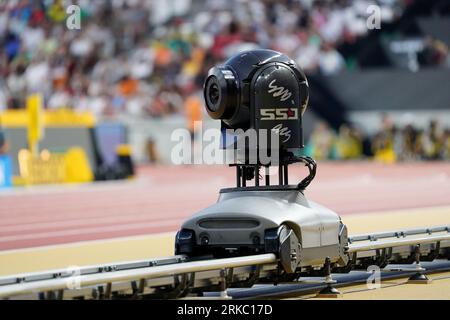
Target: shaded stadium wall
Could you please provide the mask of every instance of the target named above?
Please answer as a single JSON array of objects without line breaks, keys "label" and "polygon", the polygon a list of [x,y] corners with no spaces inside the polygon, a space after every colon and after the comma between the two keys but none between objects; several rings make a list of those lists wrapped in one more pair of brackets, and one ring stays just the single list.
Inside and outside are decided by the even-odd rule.
[{"label": "shaded stadium wall", "polygon": [[[327,122],[330,126],[336,130],[344,123],[347,122],[346,106],[339,98],[332,89],[329,89],[328,78],[318,74],[313,75],[308,75],[309,91],[309,106],[305,115],[306,117],[304,123],[306,124],[305,137],[308,137],[315,121],[312,121],[316,116]],[[309,116],[310,121],[307,120]]]},{"label": "shaded stadium wall", "polygon": [[[344,72],[325,78],[326,86],[335,99],[343,104],[350,121],[358,123],[369,133],[379,128],[380,118],[380,113],[387,113],[393,116],[393,120],[400,125],[411,123],[420,127],[425,127],[431,119],[437,119],[445,126],[450,126],[450,91],[448,85],[450,81],[450,70],[444,69],[422,69],[415,73],[401,69],[371,69],[362,71]],[[329,112],[334,113],[333,106],[328,105]]]},{"label": "shaded stadium wall", "polygon": [[[447,46],[450,46],[450,17],[446,16],[447,17],[433,16],[428,18],[417,18],[417,24],[419,29],[422,35],[429,35],[436,39],[443,41]],[[450,2],[448,1],[449,9],[450,7]]]},{"label": "shaded stadium wall", "polygon": [[423,69],[417,72],[413,72],[406,70],[376,69],[362,71],[344,72],[325,78],[328,86],[334,95],[344,104],[346,109],[350,111],[396,110],[400,111],[405,110],[450,110],[450,92],[449,88],[450,78],[450,70],[444,69]]}]

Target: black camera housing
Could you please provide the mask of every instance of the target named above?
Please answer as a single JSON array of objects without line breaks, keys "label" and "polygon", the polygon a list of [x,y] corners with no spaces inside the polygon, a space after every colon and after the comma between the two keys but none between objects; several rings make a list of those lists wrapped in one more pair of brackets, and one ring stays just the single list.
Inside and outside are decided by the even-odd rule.
[{"label": "black camera housing", "polygon": [[243,52],[232,57],[221,66],[214,67],[210,70],[204,85],[204,97],[208,114],[214,119],[221,120],[222,132],[226,129],[243,129],[268,130],[268,138],[272,129],[278,130],[280,148],[284,150],[298,149],[303,147],[302,116],[306,109],[309,97],[307,80],[302,70],[287,56],[276,51],[262,49]]}]

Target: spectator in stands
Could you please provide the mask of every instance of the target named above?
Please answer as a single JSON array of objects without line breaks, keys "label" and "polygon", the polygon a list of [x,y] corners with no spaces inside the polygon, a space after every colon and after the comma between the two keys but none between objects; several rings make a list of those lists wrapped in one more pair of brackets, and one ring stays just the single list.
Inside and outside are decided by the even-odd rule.
[{"label": "spectator in stands", "polygon": [[399,160],[407,161],[410,160],[414,160],[418,159],[418,153],[417,155],[418,145],[418,131],[414,128],[412,124],[407,124],[401,131],[400,135],[400,140],[395,151]]},{"label": "spectator in stands", "polygon": [[429,160],[435,160],[440,159],[443,142],[442,133],[440,129],[439,124],[437,120],[432,120],[429,124],[428,130],[424,132],[422,140],[423,145],[424,157]]},{"label": "spectator in stands", "polygon": [[391,163],[396,161],[397,157],[394,148],[394,141],[397,131],[395,127],[391,118],[386,114],[382,114],[381,119],[381,130],[375,134],[372,145],[375,160],[382,162]]},{"label": "spectator in stands", "polygon": [[332,131],[325,122],[319,122],[314,128],[310,138],[309,147],[311,154],[314,159],[320,160],[329,159],[334,157],[333,152],[333,148],[335,141],[335,137]]},{"label": "spectator in stands", "polygon": [[225,58],[225,51],[226,47],[235,43],[241,42],[242,36],[240,32],[240,28],[239,24],[235,21],[231,21],[229,25],[225,28],[224,28],[223,32],[220,32],[215,36],[213,45],[211,49],[212,52],[215,57],[220,60]]},{"label": "spectator in stands", "polygon": [[319,63],[320,71],[325,75],[331,75],[336,73],[340,71],[345,68],[345,63],[344,59],[340,53],[329,43],[325,43],[322,45],[322,49],[319,56]]},{"label": "spectator in stands", "polygon": [[450,160],[450,129],[446,129],[444,132],[443,137],[443,141],[442,156],[443,159]]},{"label": "spectator in stands", "polygon": [[147,161],[152,164],[156,164],[160,162],[160,157],[157,149],[156,142],[151,137],[147,139],[146,147],[146,151]]},{"label": "spectator in stands", "polygon": [[361,138],[355,130],[347,124],[343,124],[339,129],[339,133],[336,140],[336,151],[338,159],[346,160],[351,159],[357,159],[361,158],[362,154],[362,143]]},{"label": "spectator in stands", "polygon": [[424,48],[422,52],[418,56],[419,61],[421,65],[428,66],[441,66],[450,67],[450,51],[447,45],[443,42],[439,40],[429,36],[424,40]]},{"label": "spectator in stands", "polygon": [[72,107],[71,102],[71,97],[70,93],[66,90],[62,88],[58,88],[57,90],[52,93],[49,99],[47,104],[47,108],[50,109],[67,108]]},{"label": "spectator in stands", "polygon": [[361,145],[361,157],[364,158],[369,158],[373,157],[372,143],[371,136],[367,134],[360,128],[356,126],[352,126],[353,135],[357,138]]},{"label": "spectator in stands", "polygon": [[7,79],[7,85],[10,97],[10,108],[17,109],[23,107],[25,103],[26,91],[27,87],[24,75],[25,71],[24,65],[19,63],[15,66],[13,71],[10,74]]}]

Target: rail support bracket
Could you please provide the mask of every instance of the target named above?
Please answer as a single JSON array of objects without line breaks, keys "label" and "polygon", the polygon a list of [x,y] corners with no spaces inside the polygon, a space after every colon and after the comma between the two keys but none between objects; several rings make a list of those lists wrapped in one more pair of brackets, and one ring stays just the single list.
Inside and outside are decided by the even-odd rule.
[{"label": "rail support bracket", "polygon": [[412,284],[428,284],[432,282],[432,280],[430,279],[424,274],[425,268],[422,267],[420,263],[420,255],[421,257],[420,249],[420,245],[416,245],[414,254],[415,256],[415,267],[416,273],[409,278],[407,283]]},{"label": "rail support bracket", "polygon": [[319,293],[315,296],[318,298],[338,298],[342,297],[342,293],[340,291],[333,287],[333,284],[337,283],[336,282],[336,280],[333,280],[331,274],[331,259],[328,257],[326,257],[324,265],[325,279],[324,283],[326,283],[326,287],[319,291]]},{"label": "rail support bracket", "polygon": [[220,299],[231,299],[227,292],[227,271],[226,269],[222,269],[220,272],[221,281],[220,282],[220,294],[219,292]]}]

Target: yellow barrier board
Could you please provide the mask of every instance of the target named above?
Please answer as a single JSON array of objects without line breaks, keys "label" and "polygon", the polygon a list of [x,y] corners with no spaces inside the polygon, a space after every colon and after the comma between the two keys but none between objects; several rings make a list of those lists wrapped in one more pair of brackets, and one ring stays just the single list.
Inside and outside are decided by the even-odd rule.
[{"label": "yellow barrier board", "polygon": [[64,183],[83,183],[90,182],[94,180],[94,176],[90,167],[88,159],[85,152],[82,148],[78,147],[71,148],[64,154],[65,170]]},{"label": "yellow barrier board", "polygon": [[45,184],[76,183],[84,183],[93,181],[94,177],[84,150],[78,147],[74,147],[69,149],[66,153],[51,153],[47,150],[43,150],[38,156],[34,155],[31,151],[23,149],[18,153],[18,158],[21,181],[24,185]]},{"label": "yellow barrier board", "polygon": [[[76,112],[70,109],[59,109],[57,110],[46,110],[42,112],[42,125],[45,127],[94,127],[96,122],[95,116],[89,112]],[[9,110],[0,112],[0,121],[5,128],[21,128],[31,126],[28,110],[24,109],[25,110]]]},{"label": "yellow barrier board", "polygon": [[31,151],[23,149],[19,153],[18,155],[20,174],[23,179],[24,184],[28,185],[37,184],[55,184],[64,182],[65,174],[65,165],[64,156],[60,154],[51,154],[45,150],[38,156],[35,156]]}]

